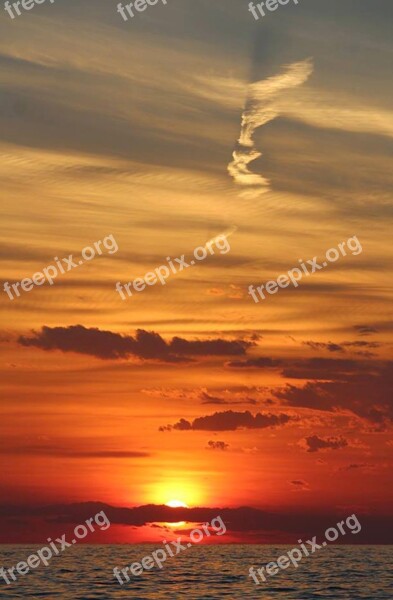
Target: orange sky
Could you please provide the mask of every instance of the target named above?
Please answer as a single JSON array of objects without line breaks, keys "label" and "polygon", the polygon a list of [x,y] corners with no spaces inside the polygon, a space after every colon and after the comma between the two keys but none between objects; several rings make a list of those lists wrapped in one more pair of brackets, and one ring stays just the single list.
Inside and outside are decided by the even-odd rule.
[{"label": "orange sky", "polygon": [[[392,430],[391,285],[388,269],[391,248],[389,144],[393,135],[393,114],[386,104],[387,31],[382,14],[372,21],[360,14],[351,22],[344,6],[340,20],[327,7],[293,6],[256,30],[243,4],[203,6],[197,22],[191,1],[179,7],[156,7],[130,26],[98,1],[96,14],[78,13],[76,4],[42,8],[42,13],[1,25],[0,47],[4,89],[0,170],[3,213],[0,252],[2,283],[21,281],[53,263],[55,257],[80,256],[82,249],[112,234],[119,251],[106,253],[12,300],[1,290],[1,503],[18,506],[98,501],[115,506],[161,505],[177,498],[191,507],[254,507],[275,511],[391,513]],[[247,287],[264,283],[354,236],[361,242],[362,253],[348,256],[257,304],[250,297]],[[224,232],[231,251],[216,254],[123,301],[114,288],[163,265],[168,257],[192,256],[193,250]],[[249,178],[228,172],[234,150],[239,151],[242,115],[251,122],[253,144],[261,156],[247,165],[258,184],[248,187]],[[141,528],[124,538],[133,542],[152,538],[152,531]],[[178,352],[172,338],[182,338],[184,349]],[[136,330],[158,334],[141,340]],[[334,27],[336,43],[332,48],[330,28]]]}]

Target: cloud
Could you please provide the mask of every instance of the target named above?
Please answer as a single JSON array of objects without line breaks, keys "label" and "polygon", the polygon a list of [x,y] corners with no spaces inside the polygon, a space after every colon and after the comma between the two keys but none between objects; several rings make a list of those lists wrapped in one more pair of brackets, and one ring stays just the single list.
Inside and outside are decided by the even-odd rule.
[{"label": "cloud", "polygon": [[336,344],[331,342],[325,343],[309,341],[306,341],[302,344],[317,350],[321,349],[325,349],[329,351],[330,352],[344,352],[342,345]]},{"label": "cloud", "polygon": [[286,376],[310,378],[329,379],[329,381],[315,381],[309,382],[303,387],[288,385],[284,388],[272,391],[273,395],[282,400],[291,407],[300,407],[328,411],[350,411],[359,417],[378,425],[382,429],[393,421],[393,400],[391,391],[393,386],[393,362],[382,363],[380,362],[372,363],[352,361],[342,361],[338,359],[314,359],[318,362],[312,363],[315,368],[305,369],[299,366],[294,372],[286,371]]},{"label": "cloud", "polygon": [[301,97],[285,96],[280,97],[277,108],[281,114],[299,121],[316,128],[331,129],[348,132],[393,137],[393,112],[382,108],[358,103],[356,98],[352,98],[342,94],[337,95],[337,89],[333,92],[326,90],[309,88],[303,91]]},{"label": "cloud", "polygon": [[[93,515],[103,511],[112,525],[106,532],[103,542],[112,543],[115,525],[130,528],[135,528],[182,521],[189,523],[210,523],[219,514],[225,524],[227,530],[226,541],[230,535],[237,536],[239,541],[262,543],[293,543],[293,539],[310,539],[315,535],[320,536],[329,527],[342,518],[342,514],[333,510],[328,512],[297,510],[283,512],[279,511],[272,512],[248,506],[238,507],[214,507],[172,508],[161,505],[147,505],[130,507],[118,507],[99,502],[83,502],[85,503],[38,506],[1,506],[0,541],[34,543],[42,543],[42,539],[50,534],[53,539],[58,535],[66,534],[66,538],[72,537],[72,527],[89,519]],[[392,542],[393,516],[384,513],[372,515],[363,512],[360,518],[362,529],[356,536],[341,536],[336,543],[364,544]],[[17,520],[23,520],[22,531],[19,535],[15,524]],[[348,509],[348,516],[354,512],[353,507]],[[28,520],[30,527],[26,526]]]},{"label": "cloud", "polygon": [[43,326],[40,332],[35,332],[32,337],[19,336],[18,342],[22,345],[37,347],[46,351],[59,350],[63,352],[72,352],[94,356],[101,359],[126,359],[132,356],[144,359],[153,359],[171,362],[179,362],[190,356],[235,356],[244,355],[253,342],[238,340],[231,341],[220,339],[201,341],[189,341],[175,336],[168,344],[158,333],[145,331],[141,329],[137,330],[135,337],[92,328],[86,328],[81,325],[65,327],[52,327]]},{"label": "cloud", "polygon": [[346,341],[339,344],[328,342],[327,343],[310,341],[305,341],[302,345],[306,345],[315,350],[326,350],[333,353],[338,352],[345,353],[347,349],[358,349],[358,351],[354,350],[354,354],[365,356],[373,356],[373,353],[369,352],[364,352],[363,350],[359,350],[360,348],[364,349],[374,349],[378,348],[382,345],[377,342],[355,341]]},{"label": "cloud", "polygon": [[302,84],[307,81],[313,70],[313,66],[310,59],[288,65],[283,73],[250,84],[248,88],[248,95],[245,109],[242,116],[241,129],[237,148],[233,153],[233,161],[229,163],[228,168],[229,173],[237,184],[250,188],[243,195],[250,197],[255,197],[269,190],[269,180],[262,176],[251,172],[248,168],[249,164],[261,156],[260,152],[256,149],[253,136],[256,129],[276,118],[279,114],[277,98],[282,92]]},{"label": "cloud", "polygon": [[201,392],[201,397],[202,401],[201,404],[219,405],[240,405],[249,404],[254,405],[258,404],[257,400],[248,397],[237,400],[226,400],[226,399],[211,395],[205,391]]},{"label": "cloud", "polygon": [[283,369],[282,373],[283,377],[297,379],[320,379],[331,380],[346,379],[355,372],[360,372],[364,370],[364,365],[356,360],[337,358],[323,358],[318,357],[291,363]]},{"label": "cloud", "polygon": [[174,425],[160,426],[158,430],[162,432],[165,431],[170,431],[174,429],[180,431],[187,431],[192,430],[192,426],[190,422],[183,418],[182,418]]},{"label": "cloud", "polygon": [[19,445],[15,447],[4,446],[0,448],[0,454],[5,455],[21,455],[25,454],[31,456],[46,456],[62,458],[79,459],[92,458],[103,459],[108,458],[119,459],[146,458],[152,456],[149,452],[145,452],[122,450],[81,450],[74,448],[70,448],[58,446],[44,445]]},{"label": "cloud", "polygon": [[306,481],[302,480],[293,480],[289,482],[291,484],[293,491],[307,491],[311,488],[309,488],[309,484]]},{"label": "cloud", "polygon": [[174,337],[169,345],[171,351],[178,355],[209,356],[244,355],[249,347],[253,345],[251,342],[240,340],[234,341],[230,341],[219,339],[204,341],[189,341],[178,337]]},{"label": "cloud", "polygon": [[353,347],[372,348],[377,348],[381,346],[381,344],[377,342],[356,341],[352,341],[354,342],[343,342],[342,346],[347,347]]},{"label": "cloud", "polygon": [[229,444],[228,444],[223,441],[209,441],[208,444],[208,449],[225,451],[229,448]]},{"label": "cloud", "polygon": [[314,453],[319,451],[328,449],[335,450],[341,449],[348,446],[348,442],[345,438],[341,437],[322,438],[316,435],[307,437],[304,441],[308,453]]},{"label": "cloud", "polygon": [[231,361],[227,363],[227,366],[233,368],[271,368],[279,365],[280,361],[273,359],[269,357],[260,357],[256,358],[251,358],[244,361]]},{"label": "cloud", "polygon": [[[208,389],[204,388],[152,388],[140,390],[144,393],[157,398],[165,398],[180,401],[189,401],[204,405],[257,405],[260,403],[257,399],[250,397],[249,393],[258,393],[258,389],[250,389],[244,388],[240,389],[236,387],[227,387],[216,389],[214,394],[210,393]],[[217,392],[221,395],[216,395]]]},{"label": "cloud", "polygon": [[230,402],[226,400],[225,399],[210,395],[210,394],[204,391],[201,394],[201,403],[204,404],[215,404],[219,405],[224,404],[229,404]]},{"label": "cloud", "polygon": [[238,429],[261,429],[280,426],[284,425],[294,418],[286,414],[280,414],[276,415],[269,413],[258,413],[254,416],[249,411],[241,412],[237,412],[230,410],[223,412],[217,412],[213,414],[197,418],[190,422],[182,418],[178,422],[173,425],[163,426],[158,429],[161,431],[169,431],[173,430],[182,431],[196,430],[203,431],[234,431]]},{"label": "cloud", "polygon": [[375,468],[374,465],[370,465],[366,463],[362,463],[358,464],[357,463],[353,463],[353,464],[348,465],[339,469],[341,471],[347,472],[361,470],[372,470]]},{"label": "cloud", "polygon": [[358,325],[354,327],[357,332],[361,335],[369,335],[373,334],[378,333],[378,330],[374,327],[367,325]]}]

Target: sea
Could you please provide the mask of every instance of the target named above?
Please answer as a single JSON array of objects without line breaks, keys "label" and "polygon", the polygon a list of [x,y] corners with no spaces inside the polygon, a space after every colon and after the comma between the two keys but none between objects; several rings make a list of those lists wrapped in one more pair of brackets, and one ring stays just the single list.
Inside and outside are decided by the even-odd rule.
[{"label": "sea", "polygon": [[[113,575],[113,567],[123,568],[141,560],[152,553],[157,547],[145,545],[81,545],[68,548],[61,554],[52,558],[48,566],[41,565],[25,575],[18,575],[17,581],[9,585],[0,577],[0,599],[99,600],[125,599],[142,600],[178,600],[254,599],[273,600],[393,600],[393,574],[392,566],[393,546],[339,546],[331,545],[301,560],[297,568],[292,565],[257,585],[249,575],[249,567],[257,569],[277,559],[288,551],[291,547],[280,545],[232,545],[194,546],[167,560],[160,571],[157,567],[138,576],[131,576],[131,581],[120,585]],[[38,545],[1,545],[0,550],[0,566],[8,568],[22,561],[39,549]]]}]

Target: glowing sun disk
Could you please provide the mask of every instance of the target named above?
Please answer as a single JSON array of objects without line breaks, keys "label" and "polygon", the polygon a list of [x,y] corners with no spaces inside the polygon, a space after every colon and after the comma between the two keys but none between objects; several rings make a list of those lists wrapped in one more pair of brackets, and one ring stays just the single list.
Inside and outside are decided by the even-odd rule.
[{"label": "glowing sun disk", "polygon": [[173,508],[180,508],[180,507],[184,508],[188,508],[187,504],[186,504],[183,502],[176,499],[172,499],[166,503],[166,506]]}]

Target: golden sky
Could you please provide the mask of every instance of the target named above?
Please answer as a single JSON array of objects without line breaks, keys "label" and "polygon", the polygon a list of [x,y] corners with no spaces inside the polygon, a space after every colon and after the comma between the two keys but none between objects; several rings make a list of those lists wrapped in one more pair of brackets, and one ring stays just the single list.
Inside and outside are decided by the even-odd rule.
[{"label": "golden sky", "polygon": [[[389,2],[377,0],[378,11],[367,2],[303,0],[254,22],[243,0],[169,0],[124,23],[116,11],[116,4],[97,0],[94,4],[71,2],[41,5],[13,20],[4,13],[0,20],[1,107],[0,161],[2,220],[0,251],[2,286],[20,281],[54,263],[54,257],[80,257],[82,249],[112,235],[119,250],[103,254],[11,300],[2,288],[1,365],[2,394],[1,413],[2,503],[42,505],[95,500],[117,506],[162,505],[175,498],[192,507],[254,507],[281,512],[355,509],[368,514],[391,510],[392,419],[391,306],[391,146],[393,133],[388,19],[392,12]],[[356,235],[363,251],[352,253],[256,304],[248,293],[249,285],[258,286],[335,247]],[[128,283],[182,255],[188,256],[221,233],[225,235],[231,250],[219,252],[123,301],[115,289],[116,282]]]}]

